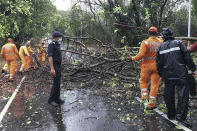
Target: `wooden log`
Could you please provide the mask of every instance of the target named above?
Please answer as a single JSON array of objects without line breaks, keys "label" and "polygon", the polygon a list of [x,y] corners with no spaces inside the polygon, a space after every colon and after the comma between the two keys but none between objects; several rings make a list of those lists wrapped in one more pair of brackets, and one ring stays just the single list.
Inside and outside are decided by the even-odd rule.
[{"label": "wooden log", "polygon": [[197,41],[197,38],[195,37],[175,37],[175,39],[180,40],[195,41]]}]

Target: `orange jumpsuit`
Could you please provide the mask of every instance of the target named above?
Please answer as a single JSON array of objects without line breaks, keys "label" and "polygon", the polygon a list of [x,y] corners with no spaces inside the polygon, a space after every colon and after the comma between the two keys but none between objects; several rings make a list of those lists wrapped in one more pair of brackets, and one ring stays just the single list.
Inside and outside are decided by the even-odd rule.
[{"label": "orange jumpsuit", "polygon": [[31,56],[30,55],[28,51],[26,46],[21,46],[19,51],[19,55],[21,59],[22,64],[21,65],[20,72],[25,71],[23,70],[28,70],[27,59],[26,55],[27,56]]},{"label": "orange jumpsuit", "polygon": [[34,51],[32,49],[30,45],[28,48],[27,46],[27,49],[30,55],[28,56],[26,56],[28,69],[32,67],[33,59],[31,56],[31,55]]},{"label": "orange jumpsuit", "polygon": [[46,58],[46,54],[44,45],[40,46],[37,50],[38,56],[37,55],[38,62],[42,61],[42,65],[45,65]]},{"label": "orange jumpsuit", "polygon": [[13,80],[14,77],[18,66],[17,59],[19,55],[18,50],[14,44],[10,43],[6,43],[2,48],[1,52],[2,56],[6,61],[6,62],[8,65],[9,70],[10,74],[10,78],[8,79]]},{"label": "orange jumpsuit", "polygon": [[141,71],[139,80],[141,91],[141,100],[148,99],[148,83],[149,77],[151,80],[151,87],[150,91],[149,98],[148,108],[152,108],[155,107],[156,100],[159,84],[160,80],[160,76],[158,74],[156,66],[156,53],[157,49],[162,42],[162,40],[154,36],[152,36],[147,39],[148,40],[144,40],[141,44],[140,50],[138,54],[134,57],[132,57],[132,60],[137,61],[141,59],[142,59],[142,62],[140,64]]}]

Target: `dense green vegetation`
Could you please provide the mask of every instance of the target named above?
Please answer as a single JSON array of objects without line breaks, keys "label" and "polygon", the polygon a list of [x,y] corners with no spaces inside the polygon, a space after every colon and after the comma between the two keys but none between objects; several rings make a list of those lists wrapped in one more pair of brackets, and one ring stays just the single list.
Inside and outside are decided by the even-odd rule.
[{"label": "dense green vegetation", "polygon": [[56,9],[54,5],[52,4],[50,0],[1,0],[0,3],[0,36],[1,44],[5,42],[6,37],[11,37],[15,39],[15,41],[21,42],[28,39],[33,38],[44,36],[44,35],[52,30],[51,26],[51,22],[53,19],[53,17],[56,13]]},{"label": "dense green vegetation", "polygon": [[[147,29],[151,26],[155,26],[159,28],[159,30],[164,27],[171,27],[175,32],[175,36],[187,36],[187,21],[188,15],[187,8],[187,4],[181,4],[185,0],[108,0],[104,2],[101,0],[77,0],[78,3],[73,6],[71,10],[67,11],[58,11],[53,4],[51,0],[0,0],[0,42],[2,45],[7,37],[12,37],[20,43],[25,40],[33,38],[37,39],[44,36],[49,36],[54,29],[58,30],[62,32],[66,35],[73,36],[84,36],[93,37],[109,43],[113,43],[113,45],[118,46],[125,46],[123,45],[136,46],[142,40],[147,37]],[[197,8],[197,4],[196,0],[191,1],[193,5],[192,22],[192,30],[191,35],[194,36],[197,32],[197,20],[196,16]]]}]

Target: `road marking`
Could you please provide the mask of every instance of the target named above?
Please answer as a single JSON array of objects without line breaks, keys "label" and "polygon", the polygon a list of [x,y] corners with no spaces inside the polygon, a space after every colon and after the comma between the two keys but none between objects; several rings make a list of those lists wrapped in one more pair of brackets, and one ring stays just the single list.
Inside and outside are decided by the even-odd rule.
[{"label": "road marking", "polygon": [[19,84],[12,95],[7,103],[0,114],[0,124],[2,120],[7,111],[15,97],[19,90],[22,84],[26,77],[25,75],[21,80]]},{"label": "road marking", "polygon": [[[156,108],[153,110],[163,117],[177,126],[178,126],[184,130],[185,131],[192,131],[192,130],[186,127],[182,124],[179,122],[175,120],[172,120],[168,119],[167,115],[162,112]],[[140,98],[139,97],[134,97],[139,101],[140,103]]]}]

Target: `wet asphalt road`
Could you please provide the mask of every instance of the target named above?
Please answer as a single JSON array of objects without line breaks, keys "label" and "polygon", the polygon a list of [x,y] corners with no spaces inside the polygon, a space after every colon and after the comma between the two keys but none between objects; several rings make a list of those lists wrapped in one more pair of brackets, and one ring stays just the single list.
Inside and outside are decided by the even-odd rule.
[{"label": "wet asphalt road", "polygon": [[[151,116],[146,116],[142,115],[143,111],[143,107],[139,104],[138,100],[133,102],[133,108],[126,115],[125,111],[119,110],[119,108],[112,106],[114,105],[107,97],[95,95],[95,91],[91,91],[87,89],[65,90],[67,89],[62,87],[61,96],[65,101],[64,105],[60,107],[55,108],[47,104],[47,101],[50,90],[50,87],[45,87],[44,85],[38,86],[32,83],[28,84],[24,82],[11,105],[6,115],[3,119],[2,124],[0,129],[3,131],[143,131],[141,130],[148,131],[173,131],[177,129],[170,123],[156,114],[156,113]],[[2,101],[2,105],[6,105],[6,100]],[[14,85],[10,85],[13,91],[14,89]]]}]

